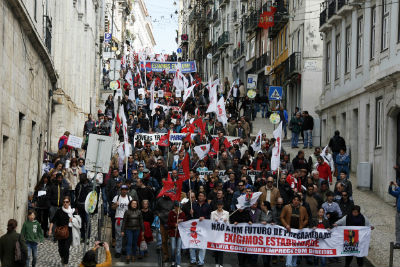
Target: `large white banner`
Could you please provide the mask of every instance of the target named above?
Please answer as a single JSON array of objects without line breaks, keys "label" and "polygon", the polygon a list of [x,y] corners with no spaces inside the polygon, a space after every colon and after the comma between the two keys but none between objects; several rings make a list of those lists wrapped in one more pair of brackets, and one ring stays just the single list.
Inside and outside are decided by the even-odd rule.
[{"label": "large white banner", "polygon": [[275,131],[274,129],[273,135],[276,140],[275,145],[272,150],[271,165],[271,170],[274,171],[278,169],[280,165],[281,144],[282,134],[282,123],[281,121],[277,129]]},{"label": "large white banner", "polygon": [[239,253],[269,255],[313,255],[323,257],[354,256],[361,257],[367,256],[369,247],[371,231],[370,227],[343,226],[334,228],[329,231],[324,229],[293,229],[289,232],[283,227],[275,225],[251,224],[243,223],[235,225],[207,220],[190,220],[179,224],[178,226],[182,240],[183,248],[196,248]]}]

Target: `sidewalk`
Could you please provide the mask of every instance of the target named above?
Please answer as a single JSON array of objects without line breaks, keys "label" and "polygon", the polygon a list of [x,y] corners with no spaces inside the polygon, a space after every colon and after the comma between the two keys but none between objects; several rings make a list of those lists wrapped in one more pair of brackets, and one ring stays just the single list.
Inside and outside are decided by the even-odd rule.
[{"label": "sidewalk", "polygon": [[[353,196],[355,204],[361,206],[361,211],[371,222],[375,228],[372,232],[368,259],[376,266],[389,266],[389,252],[390,242],[395,241],[395,216],[396,208],[393,206],[395,198],[392,203],[386,203],[371,191],[365,191],[357,189],[357,178],[356,173],[352,173],[350,178],[353,186]],[[271,138],[274,127],[267,119],[258,118],[253,121],[253,131],[252,135],[256,135],[260,129],[267,133],[267,137]],[[296,156],[298,149],[292,149],[289,142],[283,142],[283,146],[287,153],[289,153],[292,159]],[[395,249],[394,256],[394,267],[400,267],[400,253]],[[312,152],[313,154],[313,149],[305,149],[305,156],[307,160]],[[288,129],[288,138],[292,137],[290,132]]]}]

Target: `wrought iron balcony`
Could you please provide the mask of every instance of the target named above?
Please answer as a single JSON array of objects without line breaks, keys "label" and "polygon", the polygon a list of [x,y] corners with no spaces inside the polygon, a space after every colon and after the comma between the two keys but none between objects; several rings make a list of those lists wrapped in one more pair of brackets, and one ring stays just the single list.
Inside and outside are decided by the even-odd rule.
[{"label": "wrought iron balcony", "polygon": [[226,31],[220,36],[219,35],[218,42],[218,47],[219,49],[223,49],[229,45],[230,44],[229,41],[230,41],[229,38],[229,33],[230,32]]},{"label": "wrought iron balcony", "polygon": [[256,59],[256,66],[255,70],[258,71],[262,69],[264,69],[264,67],[270,65],[271,63],[270,53],[268,52],[265,53]]},{"label": "wrought iron balcony", "polygon": [[245,26],[246,32],[251,32],[255,30],[258,26],[259,19],[260,15],[260,11],[254,11],[246,18],[245,22]]},{"label": "wrought iron balcony", "polygon": [[320,31],[324,31],[326,29],[331,27],[331,25],[335,24],[335,21],[337,21],[341,19],[346,12],[351,11],[357,6],[352,4],[362,0],[326,0],[320,4],[320,11],[321,9],[320,18]]},{"label": "wrought iron balcony", "polygon": [[301,72],[301,52],[293,52],[285,62],[285,77],[288,78],[294,75]]},{"label": "wrought iron balcony", "polygon": [[216,8],[216,10],[214,10],[213,15],[213,23],[216,25],[220,23],[220,19],[219,12]]},{"label": "wrought iron balcony", "polygon": [[189,24],[191,25],[197,20],[199,15],[200,15],[198,11],[197,11],[194,7],[192,11],[189,15]]}]

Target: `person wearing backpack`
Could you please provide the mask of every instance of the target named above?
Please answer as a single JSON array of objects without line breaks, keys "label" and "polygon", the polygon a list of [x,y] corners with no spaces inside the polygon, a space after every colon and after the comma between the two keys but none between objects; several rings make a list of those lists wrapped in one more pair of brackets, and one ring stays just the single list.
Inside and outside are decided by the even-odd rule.
[{"label": "person wearing backpack", "polygon": [[89,221],[89,214],[86,212],[85,207],[85,203],[87,195],[92,191],[92,185],[89,181],[86,173],[82,173],[81,175],[80,173],[80,180],[75,189],[75,205],[79,215],[81,218],[82,222],[82,226],[80,230],[81,234],[81,242],[86,242],[86,231],[88,227],[89,227],[88,236],[89,239],[90,237],[90,228],[88,225]]},{"label": "person wearing backpack", "polygon": [[7,233],[0,238],[0,259],[2,267],[20,267],[25,266],[27,258],[27,253],[28,255],[26,243],[24,237],[16,232],[17,225],[17,221],[14,219],[9,219],[7,226]]},{"label": "person wearing backpack", "polygon": [[122,228],[124,215],[126,211],[128,208],[129,204],[132,199],[129,195],[127,195],[129,188],[129,187],[125,184],[121,186],[121,194],[117,195],[113,198],[112,205],[112,209],[115,210],[115,233],[116,237],[115,254],[115,258],[121,258],[122,244],[123,237],[121,233],[122,232]]},{"label": "person wearing backpack", "polygon": [[28,220],[24,223],[21,231],[21,235],[23,236],[26,241],[26,243],[28,250],[28,255],[26,263],[26,267],[30,267],[29,260],[31,254],[32,256],[32,267],[36,267],[37,257],[37,249],[38,243],[43,242],[43,238],[44,236],[42,228],[40,224],[36,219],[36,216],[34,211],[29,209],[28,213],[28,217],[27,215]]}]

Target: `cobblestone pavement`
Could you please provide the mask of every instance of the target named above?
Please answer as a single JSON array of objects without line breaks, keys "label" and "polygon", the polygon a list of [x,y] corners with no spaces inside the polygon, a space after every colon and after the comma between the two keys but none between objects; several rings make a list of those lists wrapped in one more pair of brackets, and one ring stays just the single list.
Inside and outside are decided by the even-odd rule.
[{"label": "cobblestone pavement", "polygon": [[[38,258],[37,267],[54,267],[61,266],[61,259],[58,252],[58,247],[57,242],[53,242],[53,238],[44,240],[43,244],[39,244],[38,249]],[[84,252],[83,253],[84,246],[83,242],[77,247],[70,247],[70,255],[68,267],[78,267],[82,259]],[[86,249],[88,250],[94,247],[94,243],[97,239],[98,223],[98,215],[93,215],[91,222],[92,228],[92,232],[89,244]],[[100,255],[100,259],[104,259],[104,255]]]}]

